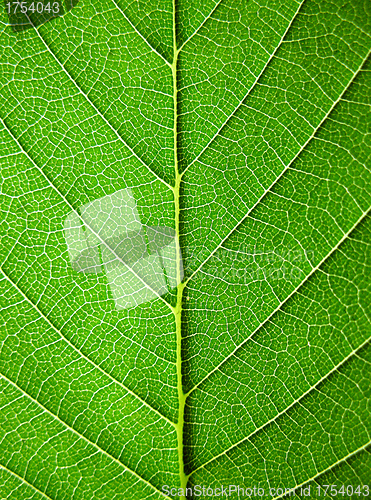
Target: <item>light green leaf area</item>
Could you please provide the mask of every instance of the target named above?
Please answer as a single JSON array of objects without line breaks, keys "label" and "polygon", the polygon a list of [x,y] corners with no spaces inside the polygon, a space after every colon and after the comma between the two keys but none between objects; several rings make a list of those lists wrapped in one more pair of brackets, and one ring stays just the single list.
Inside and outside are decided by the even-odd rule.
[{"label": "light green leaf area", "polygon": [[[134,500],[194,497],[180,490],[201,485],[214,488],[233,485],[264,488],[265,498],[282,498],[281,488],[310,488],[313,499],[325,484],[363,486],[371,483],[371,350],[371,251],[370,92],[371,3],[361,0],[287,0],[161,0],[157,2],[114,0],[106,2],[80,0],[71,11],[34,29],[16,32],[9,25],[4,5],[0,17],[1,298],[0,359],[0,498],[10,500]],[[127,284],[118,271],[94,229],[94,216],[105,223],[96,201],[120,198],[135,204],[134,228],[143,242],[160,227],[176,250],[174,273],[162,276],[155,291],[146,276],[151,256],[140,272],[134,246],[135,286],[151,290],[128,308],[116,297]],[[81,238],[71,247],[85,249],[85,260],[103,258],[105,269],[96,259],[89,273],[72,265],[65,227]],[[171,258],[171,248],[162,243],[154,265]],[[197,498],[218,498],[205,491]],[[82,220],[86,210],[93,222]],[[229,498],[242,498],[233,490]]]}]

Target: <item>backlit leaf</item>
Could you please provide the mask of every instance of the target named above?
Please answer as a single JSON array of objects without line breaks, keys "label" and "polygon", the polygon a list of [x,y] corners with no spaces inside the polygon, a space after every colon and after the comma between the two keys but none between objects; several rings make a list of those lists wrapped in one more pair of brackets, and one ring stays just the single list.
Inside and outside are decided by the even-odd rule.
[{"label": "backlit leaf", "polygon": [[247,495],[270,498],[283,498],[286,489],[295,489],[298,497],[324,498],[326,484],[344,486],[344,499],[365,497],[370,478],[371,253],[370,88],[371,9],[369,1],[317,0],[182,0],[89,2],[81,0],[59,16],[25,30],[12,27],[4,3],[1,13],[0,39],[1,243],[0,414],[0,499],[109,500],[184,498],[217,498],[223,486],[233,500]]}]

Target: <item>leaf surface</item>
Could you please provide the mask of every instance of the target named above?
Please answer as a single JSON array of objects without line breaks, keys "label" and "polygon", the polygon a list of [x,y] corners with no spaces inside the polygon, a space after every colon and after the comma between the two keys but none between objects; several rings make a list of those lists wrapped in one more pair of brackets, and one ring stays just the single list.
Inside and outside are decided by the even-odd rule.
[{"label": "leaf surface", "polygon": [[[2,297],[0,431],[0,492],[3,499],[157,499],[174,497],[164,489],[199,485],[261,487],[270,498],[282,497],[277,488],[311,487],[313,492],[324,484],[367,485],[370,467],[370,278],[371,194],[369,114],[370,86],[371,11],[368,2],[316,1],[186,1],[157,3],[116,0],[106,3],[81,1],[68,13],[34,29],[14,33],[3,10],[1,15],[0,104],[2,231],[0,288]],[[168,229],[180,246],[173,277],[168,274],[159,293],[143,273],[136,276],[138,287],[150,288],[156,298],[126,309],[116,307],[111,277],[98,265],[89,273],[73,269],[66,239],[65,219],[84,222],[83,208],[118,193],[129,193],[135,200],[135,219],[148,228]],[[96,241],[102,258],[107,241]]]}]

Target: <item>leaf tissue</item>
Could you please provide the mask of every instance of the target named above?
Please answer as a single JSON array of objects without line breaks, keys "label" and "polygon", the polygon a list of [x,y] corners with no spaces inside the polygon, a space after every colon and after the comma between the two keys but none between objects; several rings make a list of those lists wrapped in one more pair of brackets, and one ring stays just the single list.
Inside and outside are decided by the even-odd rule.
[{"label": "leaf tissue", "polygon": [[[146,500],[206,498],[367,498],[371,481],[371,345],[371,251],[370,94],[371,4],[365,0],[161,0],[157,2],[125,0],[65,2],[63,13],[32,20],[30,2],[2,3],[0,28],[1,288],[0,363],[0,500]],[[16,28],[10,20],[15,8],[23,9],[28,29]],[[43,0],[37,13],[52,8]]]}]

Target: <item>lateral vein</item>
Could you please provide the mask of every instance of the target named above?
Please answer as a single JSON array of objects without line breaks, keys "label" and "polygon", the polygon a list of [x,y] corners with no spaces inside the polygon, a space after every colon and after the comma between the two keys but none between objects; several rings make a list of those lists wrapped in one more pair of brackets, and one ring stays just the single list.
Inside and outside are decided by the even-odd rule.
[{"label": "lateral vein", "polygon": [[3,124],[4,128],[8,131],[9,134],[19,146],[22,151],[25,155],[35,167],[41,174],[51,187],[62,199],[67,205],[74,214],[78,217],[82,224],[89,228],[92,234],[99,240],[100,244],[104,245],[114,256],[117,260],[133,273],[138,280],[147,288],[152,292],[172,311],[173,309],[171,305],[153,288],[140,276],[135,272],[133,268],[118,255],[113,249],[109,247],[106,241],[89,225],[84,221],[79,213],[71,204],[64,195],[53,183],[44,172],[36,163],[22,145],[2,118],[0,120]]},{"label": "lateral vein", "polygon": [[143,399],[138,395],[131,390],[120,381],[107,372],[93,361],[87,356],[66,337],[49,319],[28,297],[19,287],[5,272],[0,265],[0,270],[4,277],[22,296],[31,307],[35,309],[38,313],[58,335],[76,352],[91,365],[98,370],[107,377],[111,379],[111,381],[119,385],[141,403],[149,409],[154,412],[160,417],[165,420],[174,427],[176,425],[171,420],[150,405]]},{"label": "lateral vein", "polygon": [[[304,482],[298,484],[294,487],[291,489],[296,489],[305,485],[321,476],[325,473],[331,470],[338,465],[344,462],[362,451],[364,451],[368,448],[371,443],[371,439],[370,441],[361,447],[360,447],[339,460],[330,466],[324,469],[314,476]],[[276,497],[272,497],[272,500],[278,500],[278,499],[283,497],[285,495],[281,495]]]},{"label": "lateral vein", "polygon": [[217,251],[229,237],[243,222],[256,207],[267,195],[283,176],[285,173],[292,165],[309,143],[311,141],[316,138],[316,134],[320,128],[336,106],[342,99],[343,96],[362,69],[364,64],[371,53],[371,49],[360,65],[336,101],[332,105],[326,114],[299,150],[276,178],[246,213],[221,241],[209,255],[187,279],[185,283],[186,286],[189,282]]},{"label": "lateral vein", "polygon": [[187,392],[186,397],[187,397],[195,390],[223,365],[246,343],[273,317],[282,307],[309,279],[321,266],[340,246],[349,236],[351,233],[367,215],[371,213],[371,207],[364,212],[347,232],[343,234],[343,236],[337,243],[309,273],[301,283],[279,304],[257,328],[244,340],[240,344],[236,346],[234,350],[199,382]]},{"label": "lateral vein", "polygon": [[0,469],[4,470],[19,480],[23,483],[30,487],[45,498],[49,500],[54,500],[54,499],[47,495],[42,491],[23,477],[19,475],[7,467],[0,463]]},{"label": "lateral vein", "polygon": [[20,391],[28,398],[32,401],[40,408],[48,414],[55,420],[62,424],[66,428],[80,439],[84,440],[87,443],[95,448],[101,453],[119,465],[133,475],[138,479],[146,484],[158,493],[160,493],[163,497],[168,498],[165,494],[152,484],[143,478],[136,472],[124,464],[119,460],[107,452],[98,445],[92,441],[81,434],[49,410],[41,403],[30,395],[15,383],[2,374],[0,374],[0,378],[2,378],[11,385]]},{"label": "lateral vein", "polygon": [[252,92],[262,76],[268,66],[281,46],[283,41],[297,16],[305,0],[301,0],[298,7],[286,29],[279,42],[277,46],[273,51],[266,63],[256,78],[252,85],[243,97],[238,103],[235,108],[232,112],[226,119],[214,135],[202,150],[183,171],[181,174],[182,177],[188,169],[197,161],[220,133],[222,130],[236,113],[250,93]]},{"label": "lateral vein", "polygon": [[367,339],[355,349],[353,350],[344,358],[312,386],[283,410],[274,417],[257,428],[251,433],[247,436],[232,445],[225,450],[214,457],[210,459],[202,465],[190,473],[189,476],[193,474],[199,470],[206,467],[210,463],[216,460],[230,451],[234,449],[246,441],[251,439],[255,435],[262,430],[274,422],[280,417],[284,415],[294,406],[300,402],[304,398],[313,391],[333,373],[339,369],[343,365],[351,358],[355,355],[365,346],[370,342],[371,337]]},{"label": "lateral vein", "polygon": [[181,53],[180,52],[184,47],[193,37],[197,35],[197,34],[216,10],[223,0],[218,0],[214,7],[213,7],[202,22],[196,29],[188,38],[188,39],[183,42],[179,49],[177,49],[177,54]]},{"label": "lateral vein", "polygon": [[170,189],[173,190],[173,187],[169,184],[151,169],[143,160],[126,142],[123,138],[104,115],[97,107],[89,97],[82,89],[77,83],[71,75],[57,57],[48,45],[40,33],[39,28],[33,27],[38,37],[48,52],[62,70],[63,72],[72,83],[78,91],[86,100],[107,125],[120,141],[143,166],[153,175],[161,182],[165,185]]}]

